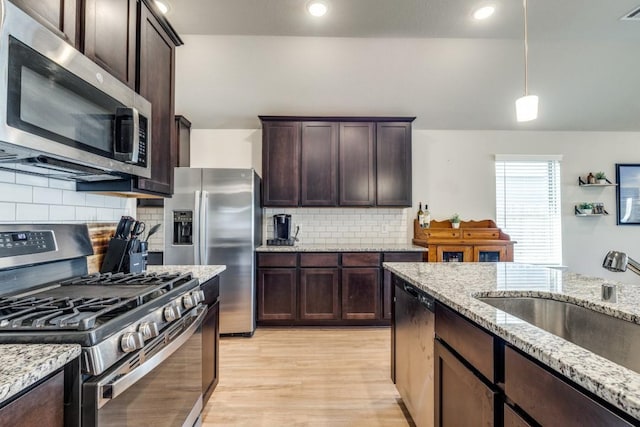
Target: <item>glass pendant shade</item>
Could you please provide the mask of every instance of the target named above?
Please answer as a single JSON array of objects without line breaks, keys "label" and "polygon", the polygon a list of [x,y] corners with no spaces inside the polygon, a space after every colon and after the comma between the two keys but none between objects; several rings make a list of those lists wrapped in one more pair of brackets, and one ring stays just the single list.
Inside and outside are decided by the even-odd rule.
[{"label": "glass pendant shade", "polygon": [[518,122],[524,122],[534,120],[538,117],[538,96],[534,95],[526,95],[516,100],[516,117]]}]

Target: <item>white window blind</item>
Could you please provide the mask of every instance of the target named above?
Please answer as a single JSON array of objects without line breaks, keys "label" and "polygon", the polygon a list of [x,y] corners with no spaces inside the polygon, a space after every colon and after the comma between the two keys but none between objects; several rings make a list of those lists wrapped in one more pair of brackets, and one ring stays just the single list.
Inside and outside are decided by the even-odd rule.
[{"label": "white window blind", "polygon": [[562,261],[560,185],[560,163],[556,156],[550,156],[545,160],[538,157],[527,159],[521,156],[510,159],[506,156],[496,156],[495,168],[496,174],[496,204],[497,224],[517,242],[514,246],[514,261],[527,263],[551,265],[560,265]]}]

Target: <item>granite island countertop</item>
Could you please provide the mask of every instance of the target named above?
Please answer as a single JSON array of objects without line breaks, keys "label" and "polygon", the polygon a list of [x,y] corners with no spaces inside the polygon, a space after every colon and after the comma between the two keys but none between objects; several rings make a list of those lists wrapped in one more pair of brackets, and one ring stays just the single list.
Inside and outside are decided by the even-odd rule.
[{"label": "granite island countertop", "polygon": [[227,269],[225,265],[152,265],[147,267],[147,272],[152,273],[178,272],[183,273],[192,273],[194,277],[198,278],[201,285],[208,280],[220,274]]},{"label": "granite island countertop", "polygon": [[263,245],[256,248],[256,252],[427,252],[428,248],[407,243],[409,244],[320,244],[306,245],[302,244],[293,246],[271,246]]},{"label": "granite island countertop", "polygon": [[62,367],[69,362],[80,356],[82,346],[73,344],[66,345],[50,344],[2,344],[0,348],[0,405],[15,395],[21,392]]},{"label": "granite island countertop", "polygon": [[[637,419],[640,419],[640,374],[519,319],[515,321],[503,312],[474,298],[476,296],[532,296],[545,297],[570,302],[640,324],[640,285],[626,284],[554,269],[514,263],[384,263],[384,267],[432,296],[539,361]],[[602,302],[600,286],[604,283],[617,285],[617,302]]]}]

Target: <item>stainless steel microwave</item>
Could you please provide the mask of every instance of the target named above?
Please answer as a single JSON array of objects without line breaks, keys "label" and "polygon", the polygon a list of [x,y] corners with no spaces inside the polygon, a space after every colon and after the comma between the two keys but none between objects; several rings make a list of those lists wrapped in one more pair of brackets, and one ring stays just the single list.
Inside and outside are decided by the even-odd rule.
[{"label": "stainless steel microwave", "polygon": [[61,178],[89,181],[120,179],[124,176],[150,177],[151,135],[151,104],[142,97],[11,3],[5,0],[0,1],[0,167]]}]

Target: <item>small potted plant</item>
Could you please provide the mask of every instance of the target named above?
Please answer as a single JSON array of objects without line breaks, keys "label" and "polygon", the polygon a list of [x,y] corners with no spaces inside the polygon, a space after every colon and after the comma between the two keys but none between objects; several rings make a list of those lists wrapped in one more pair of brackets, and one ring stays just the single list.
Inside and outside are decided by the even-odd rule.
[{"label": "small potted plant", "polygon": [[578,209],[579,213],[584,214],[592,214],[593,210],[593,205],[592,203],[584,202],[579,204]]},{"label": "small potted plant", "polygon": [[461,226],[460,225],[461,220],[458,214],[456,212],[455,215],[454,213],[450,219],[450,220],[452,227],[452,228],[457,229]]},{"label": "small potted plant", "polygon": [[597,180],[598,184],[607,184],[606,174],[603,172],[597,172],[595,175],[595,179]]}]

